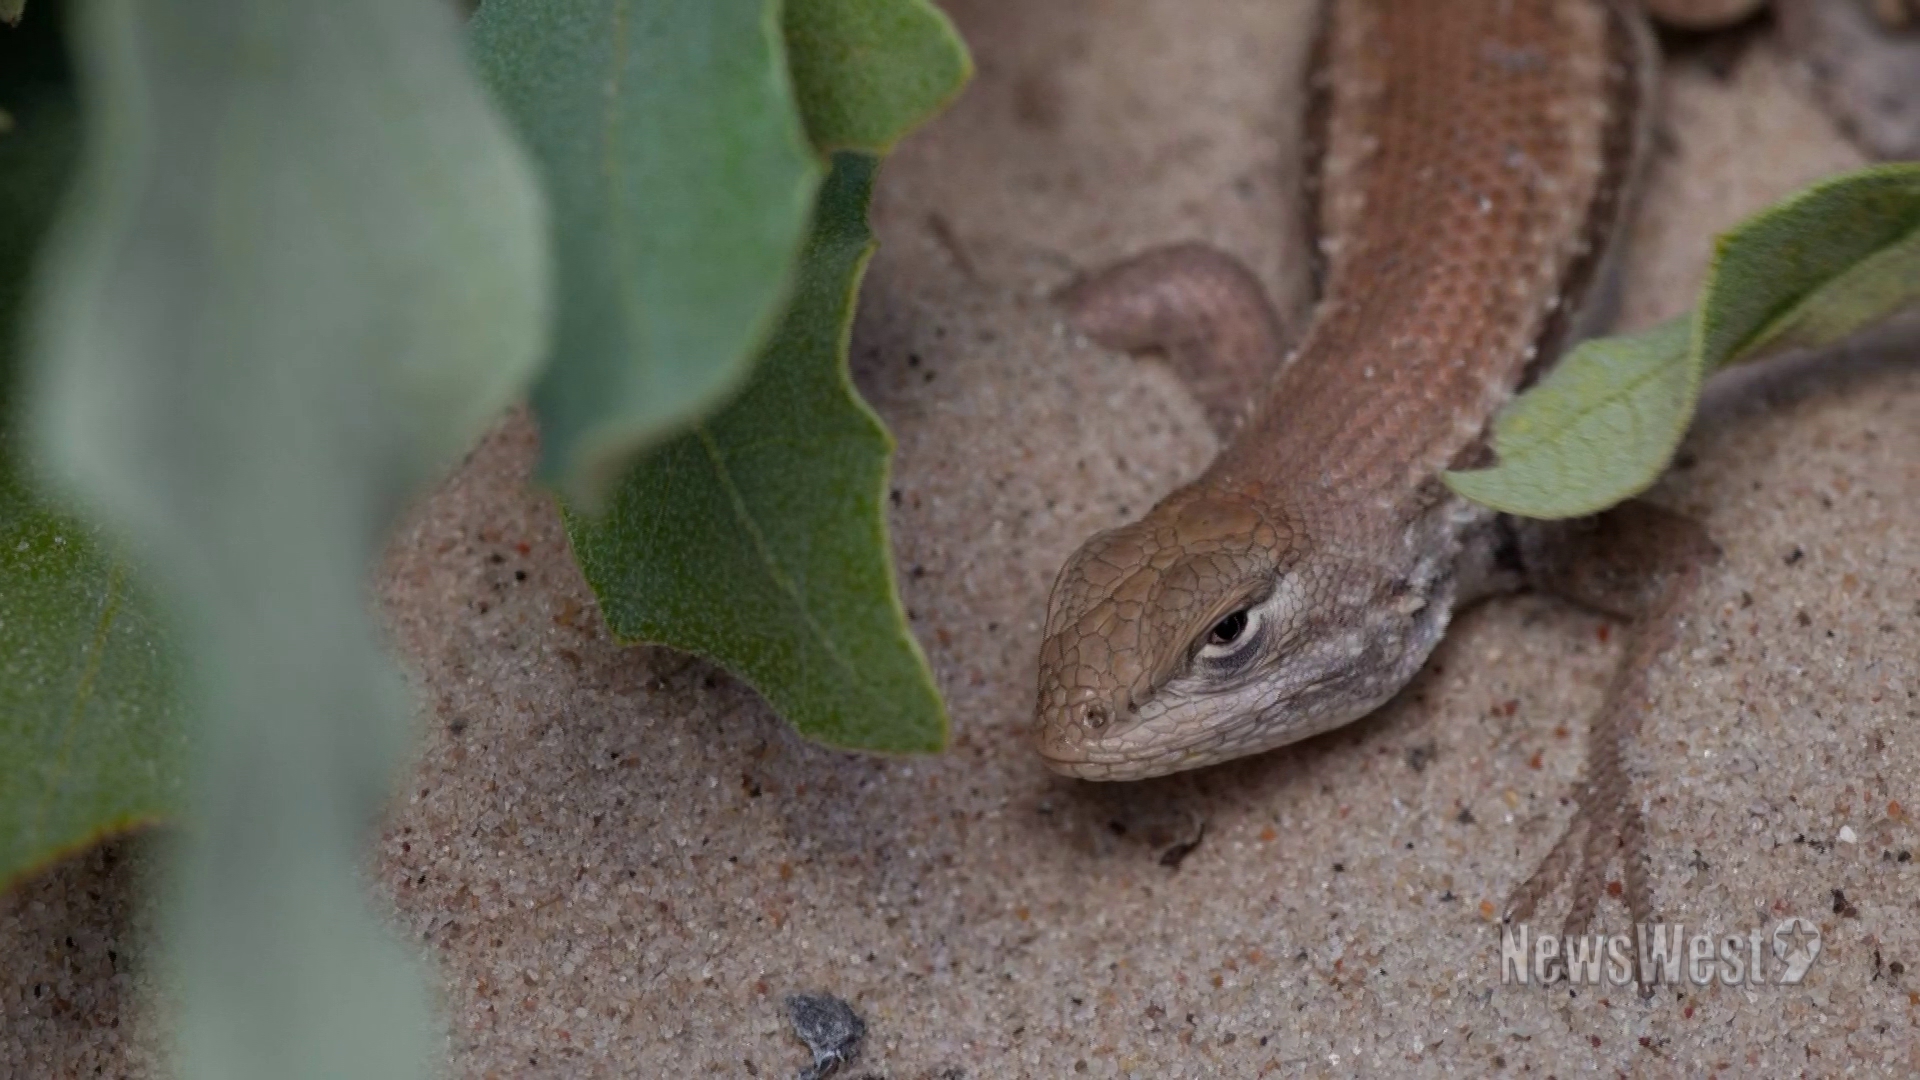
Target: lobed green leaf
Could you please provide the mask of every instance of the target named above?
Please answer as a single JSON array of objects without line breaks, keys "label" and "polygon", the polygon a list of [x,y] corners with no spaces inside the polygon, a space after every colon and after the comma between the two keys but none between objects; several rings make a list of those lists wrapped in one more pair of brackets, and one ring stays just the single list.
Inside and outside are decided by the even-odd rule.
[{"label": "lobed green leaf", "polygon": [[883,509],[892,439],[849,382],[846,352],[857,284],[873,245],[865,217],[876,162],[865,155],[840,154],[823,192],[791,305],[769,349],[741,394],[718,413],[654,452],[622,480],[603,516],[569,512],[565,520],[572,546],[612,631],[623,641],[659,643],[710,657],[753,684],[803,735],[834,746],[885,751],[933,751],[945,745],[947,717],[919,647],[907,629],[893,578]]},{"label": "lobed green leaf", "polygon": [[1509,405],[1493,425],[1498,464],[1488,470],[1445,473],[1445,480],[1457,493],[1498,510],[1536,518],[1563,518],[1598,512],[1646,490],[1668,465],[1691,421],[1703,377],[1722,367],[1790,348],[1829,345],[1920,300],[1920,163],[1871,167],[1816,184],[1743,222],[1720,238],[1700,305],[1689,319],[1636,335],[1590,341],[1571,351],[1541,383]]},{"label": "lobed green leaf", "polygon": [[362,890],[363,847],[411,728],[402,688],[365,608],[366,571],[402,501],[447,464],[521,391],[538,360],[545,301],[542,210],[532,176],[465,67],[453,13],[439,0],[184,0],[171,4],[90,0],[76,19],[86,125],[76,186],[49,244],[31,320],[31,417],[47,464],[117,531],[132,538],[178,621],[197,741],[167,909],[166,955],[180,1028],[179,1073],[199,1078],[424,1075],[435,1047],[426,995],[408,954],[376,919]]},{"label": "lobed green leaf", "polygon": [[551,359],[532,394],[543,438],[542,475],[585,504],[597,503],[643,450],[712,408],[739,385],[782,309],[823,168],[808,143],[793,101],[774,0],[485,0],[470,24],[472,49],[493,92],[539,163],[553,210],[558,304]]},{"label": "lobed green leaf", "polygon": [[814,145],[823,151],[852,149],[881,155],[908,132],[945,107],[960,91],[972,74],[970,55],[945,15],[925,0],[786,0],[782,25],[799,107]]}]

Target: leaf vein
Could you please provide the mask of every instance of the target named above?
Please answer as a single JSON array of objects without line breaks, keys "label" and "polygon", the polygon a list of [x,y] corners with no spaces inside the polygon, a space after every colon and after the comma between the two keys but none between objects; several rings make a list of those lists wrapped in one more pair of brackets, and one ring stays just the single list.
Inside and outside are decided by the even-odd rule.
[{"label": "leaf vein", "polygon": [[791,599],[800,617],[825,653],[844,673],[848,680],[864,689],[867,685],[856,666],[836,648],[832,638],[820,624],[804,600],[796,583],[787,575],[754,517],[727,467],[722,451],[705,423],[696,426],[703,447],[738,519],[750,538],[756,553],[776,586]]}]

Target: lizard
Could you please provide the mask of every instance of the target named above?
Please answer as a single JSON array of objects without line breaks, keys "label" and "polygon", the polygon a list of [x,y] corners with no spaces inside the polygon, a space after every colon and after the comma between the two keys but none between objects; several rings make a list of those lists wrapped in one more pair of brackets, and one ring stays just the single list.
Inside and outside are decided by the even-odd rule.
[{"label": "lizard", "polygon": [[1624,899],[1636,923],[1652,918],[1643,822],[1624,760],[1646,705],[1647,676],[1683,626],[1691,596],[1719,551],[1696,522],[1637,499],[1594,519],[1533,523],[1498,514],[1452,493],[1441,473],[1488,462],[1492,418],[1571,344],[1605,328],[1623,235],[1649,149],[1659,54],[1642,10],[1627,0],[1332,0],[1324,5],[1309,67],[1305,196],[1320,300],[1297,343],[1253,273],[1222,251],[1191,242],[1151,250],[1073,283],[1059,294],[1072,324],[1095,343],[1124,351],[1160,350],[1187,378],[1224,444],[1206,470],[1132,523],[1091,536],[1065,563],[1051,589],[1038,668],[1036,747],[1052,771],[1089,780],[1138,780],[1263,752],[1350,723],[1386,703],[1422,668],[1458,610],[1484,597],[1531,586],[1626,621],[1625,655],[1587,732],[1585,776],[1573,789],[1574,818],[1503,911],[1521,920],[1570,878],[1569,933],[1590,921],[1611,859],[1623,859]]}]

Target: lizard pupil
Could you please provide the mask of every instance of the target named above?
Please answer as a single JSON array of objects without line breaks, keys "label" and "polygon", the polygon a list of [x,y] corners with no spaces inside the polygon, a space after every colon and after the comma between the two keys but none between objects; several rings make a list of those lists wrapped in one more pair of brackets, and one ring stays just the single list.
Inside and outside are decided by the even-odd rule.
[{"label": "lizard pupil", "polygon": [[1248,622],[1248,615],[1244,609],[1232,613],[1214,625],[1208,636],[1208,643],[1218,645],[1232,644],[1243,634]]}]

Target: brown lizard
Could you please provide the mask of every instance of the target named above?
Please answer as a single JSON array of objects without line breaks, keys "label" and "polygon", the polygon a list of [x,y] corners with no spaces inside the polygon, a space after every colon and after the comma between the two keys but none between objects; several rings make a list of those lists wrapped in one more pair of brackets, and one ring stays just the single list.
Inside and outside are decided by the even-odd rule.
[{"label": "brown lizard", "polygon": [[1582,927],[1592,915],[1610,858],[1623,855],[1627,903],[1636,921],[1651,917],[1639,815],[1622,758],[1644,706],[1644,679],[1684,616],[1687,591],[1717,551],[1692,521],[1638,502],[1585,522],[1519,522],[1463,500],[1440,482],[1441,471],[1485,462],[1488,425],[1498,410],[1573,341],[1603,327],[1611,264],[1647,149],[1658,53],[1637,6],[1616,0],[1333,0],[1325,13],[1310,69],[1308,135],[1320,176],[1307,187],[1320,260],[1321,301],[1295,350],[1256,278],[1225,254],[1193,244],[1150,251],[1070,287],[1062,296],[1076,325],[1093,340],[1118,349],[1160,348],[1188,377],[1227,442],[1207,470],[1134,523],[1093,536],[1069,560],[1054,583],[1039,664],[1038,749],[1055,772],[1095,780],[1129,780],[1193,768],[1291,743],[1355,720],[1385,703],[1419,671],[1458,609],[1481,596],[1531,585],[1630,621],[1627,652],[1590,734],[1574,822],[1508,906],[1522,918],[1580,863],[1567,923]]}]

